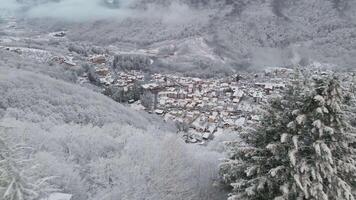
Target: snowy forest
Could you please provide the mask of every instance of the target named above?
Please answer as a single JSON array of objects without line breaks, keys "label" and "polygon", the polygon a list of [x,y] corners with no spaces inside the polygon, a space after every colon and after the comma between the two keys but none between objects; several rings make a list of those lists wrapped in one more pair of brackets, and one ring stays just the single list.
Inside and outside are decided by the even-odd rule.
[{"label": "snowy forest", "polygon": [[0,5],[0,200],[356,200],[356,195],[356,9],[356,1],[350,0],[166,0],[1,0]]}]

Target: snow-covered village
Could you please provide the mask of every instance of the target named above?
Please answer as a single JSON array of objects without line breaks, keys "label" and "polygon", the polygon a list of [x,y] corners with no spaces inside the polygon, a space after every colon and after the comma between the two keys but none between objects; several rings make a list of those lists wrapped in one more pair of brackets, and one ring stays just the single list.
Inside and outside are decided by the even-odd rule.
[{"label": "snow-covered village", "polygon": [[[134,70],[128,71],[121,71],[116,74],[111,69],[111,67],[105,67],[104,62],[96,63],[101,65],[95,68],[95,73],[98,77],[99,83],[103,86],[104,94],[106,89],[114,87],[117,91],[121,91],[122,96],[128,95],[129,97],[125,99],[123,103],[136,110],[143,110],[147,112],[161,116],[166,121],[172,121],[177,125],[180,135],[189,143],[195,143],[204,144],[215,136],[228,131],[237,131],[247,126],[253,126],[253,124],[261,121],[261,109],[266,104],[269,99],[279,96],[291,83],[296,78],[294,68],[275,68],[271,67],[259,72],[234,74],[224,78],[216,79],[212,78],[208,79],[182,76],[169,74],[161,74],[157,73],[149,75],[141,71]],[[312,75],[317,74],[327,75],[334,73],[331,71],[323,70],[320,63],[315,63],[303,69]],[[341,73],[345,85],[352,87],[356,84],[356,78],[354,74],[346,73]],[[132,93],[139,91],[139,98],[137,98]],[[81,81],[88,81],[86,73]],[[101,57],[103,62],[105,56],[101,55],[93,58]],[[109,94],[115,97],[115,94],[111,93]],[[92,61],[96,59],[89,59]]]},{"label": "snow-covered village", "polygon": [[0,5],[0,200],[356,200],[356,1],[352,0],[112,0],[1,0]]},{"label": "snow-covered village", "polygon": [[148,76],[143,72],[134,70],[130,71],[120,72],[114,75],[110,67],[97,66],[95,72],[104,88],[117,87],[119,91],[130,93],[137,88],[138,83],[141,93],[139,99],[126,99],[126,103],[135,110],[143,110],[163,117],[165,121],[172,121],[176,123],[187,142],[196,143],[205,141],[213,138],[215,134],[222,134],[223,130],[238,130],[246,124],[260,121],[259,107],[265,104],[271,96],[279,94],[293,78],[293,69],[281,68],[273,68],[267,69],[260,73],[251,73],[235,74],[225,78],[217,79],[206,79],[167,74],[160,74],[156,73]]}]

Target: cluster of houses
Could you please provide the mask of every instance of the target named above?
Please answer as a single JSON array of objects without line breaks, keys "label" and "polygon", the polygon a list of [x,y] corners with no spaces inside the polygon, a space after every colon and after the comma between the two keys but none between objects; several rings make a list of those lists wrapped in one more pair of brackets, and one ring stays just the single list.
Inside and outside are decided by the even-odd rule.
[{"label": "cluster of houses", "polygon": [[136,83],[140,82],[140,83],[144,81],[144,75],[141,71],[137,71],[133,70],[125,72],[121,71],[114,74],[110,68],[103,65],[95,68],[95,73],[99,76],[99,80],[101,85],[110,86],[116,86],[124,89],[124,91],[129,91]]},{"label": "cluster of houses", "polygon": [[148,106],[141,102],[145,101],[130,101],[132,107],[162,116],[165,120],[175,122],[185,127],[184,131],[187,142],[199,142],[213,138],[215,134],[227,129],[238,130],[247,123],[260,121],[260,117],[256,110],[271,96],[278,93],[286,87],[288,78],[293,72],[292,70],[283,68],[273,68],[257,74],[237,74],[224,78],[217,78],[205,79],[193,77],[188,77],[172,74],[153,74],[147,79],[142,71],[132,70],[113,72],[110,68],[106,66],[106,60],[104,56],[89,57],[89,61],[96,65],[95,72],[100,78],[100,82],[104,85],[114,85],[123,88],[127,92],[136,83],[146,83],[141,85],[144,93],[148,93],[151,95],[142,95],[146,98],[148,96],[153,103]]},{"label": "cluster of houses", "polygon": [[[114,85],[125,89],[123,91],[129,91],[134,84],[140,83],[144,94],[147,93],[151,95],[141,95],[150,98],[153,103],[147,106],[143,103],[143,99],[136,101],[129,101],[130,105],[135,108],[159,115],[167,121],[173,121],[180,127],[184,127],[182,131],[187,142],[195,143],[202,142],[211,139],[216,135],[227,130],[238,130],[251,123],[256,123],[260,121],[261,116],[259,111],[260,107],[266,103],[269,98],[280,94],[290,83],[295,77],[294,70],[286,68],[270,68],[256,74],[248,73],[229,76],[231,77],[205,79],[193,77],[186,77],[174,74],[154,74],[147,77],[144,72],[137,70],[130,70],[114,72],[110,68],[106,66],[106,58],[102,56],[89,57],[89,61],[96,64],[95,72],[100,76],[101,83],[105,85]],[[356,77],[354,74],[353,81],[348,82],[352,85],[356,83]]]},{"label": "cluster of houses", "polygon": [[286,76],[291,71],[283,69],[283,73],[279,70],[272,73],[263,73],[256,75],[244,74],[246,75],[234,75],[228,78],[216,79],[204,79],[172,75],[154,74],[150,83],[143,85],[144,90],[152,93],[154,105],[146,110],[150,111],[162,116],[165,120],[174,121],[188,127],[186,137],[187,142],[199,142],[213,138],[215,133],[226,129],[237,130],[243,127],[247,122],[257,122],[260,118],[255,112],[272,94],[277,94],[286,87],[286,81],[281,81],[280,76]]}]

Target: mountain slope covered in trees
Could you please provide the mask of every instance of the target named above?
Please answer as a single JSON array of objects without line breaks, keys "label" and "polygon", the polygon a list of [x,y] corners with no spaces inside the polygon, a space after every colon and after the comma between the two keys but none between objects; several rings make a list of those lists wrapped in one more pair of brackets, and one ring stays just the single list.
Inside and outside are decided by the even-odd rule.
[{"label": "mountain slope covered in trees", "polygon": [[[17,198],[21,194],[26,200],[37,199],[43,195],[56,191],[72,194],[75,200],[100,199],[106,200],[115,199],[208,199],[221,199],[224,195],[218,187],[214,187],[214,182],[217,178],[217,167],[220,154],[202,147],[188,146],[174,134],[175,129],[153,117],[132,111],[104,96],[85,88],[77,86],[65,79],[66,75],[57,70],[59,78],[55,79],[46,74],[36,71],[41,68],[32,63],[15,66],[11,63],[17,63],[13,61],[0,64],[0,147],[1,163],[13,167],[4,169],[6,173],[1,172],[0,181],[0,196],[9,196],[12,191]],[[24,187],[29,185],[30,190]],[[12,58],[9,53],[8,60]],[[16,55],[11,55],[20,60]],[[6,193],[6,187],[10,188]]]},{"label": "mountain slope covered in trees", "polygon": [[[165,1],[153,0],[134,0],[132,1],[118,1],[127,6],[111,8],[112,15],[104,17],[95,12],[90,15],[104,18],[100,20],[77,20],[71,21],[62,17],[45,12],[39,13],[29,10],[29,16],[45,19],[36,22],[44,28],[47,21],[51,30],[62,29],[67,29],[69,37],[74,41],[90,41],[98,45],[114,45],[124,50],[144,49],[148,50],[172,47],[176,47],[170,56],[160,57],[161,63],[160,67],[173,69],[188,68],[198,71],[219,69],[224,70],[236,70],[254,67],[281,66],[300,63],[305,64],[312,60],[337,64],[343,67],[350,67],[355,64],[353,57],[355,56],[356,2],[351,0],[301,0],[297,1],[267,0],[244,0],[228,1],[206,0],[202,1],[180,0]],[[191,55],[189,54],[197,48],[201,48],[201,44],[192,42],[199,37],[203,39],[205,49],[213,49],[212,57],[203,53]],[[187,40],[193,45],[188,46],[179,44]],[[84,16],[73,14],[69,17],[80,19]],[[57,24],[47,18],[52,17],[60,21]],[[40,6],[36,10],[45,10],[46,6]],[[67,4],[53,4],[59,8]]]}]

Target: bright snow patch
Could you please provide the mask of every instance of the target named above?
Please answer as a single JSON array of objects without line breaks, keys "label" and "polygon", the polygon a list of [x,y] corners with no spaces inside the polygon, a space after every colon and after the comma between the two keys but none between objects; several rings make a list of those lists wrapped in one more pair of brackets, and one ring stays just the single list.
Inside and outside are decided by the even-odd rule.
[{"label": "bright snow patch", "polygon": [[41,200],[70,200],[72,199],[72,195],[71,194],[59,193],[54,193],[50,195],[48,195],[50,196]]}]

